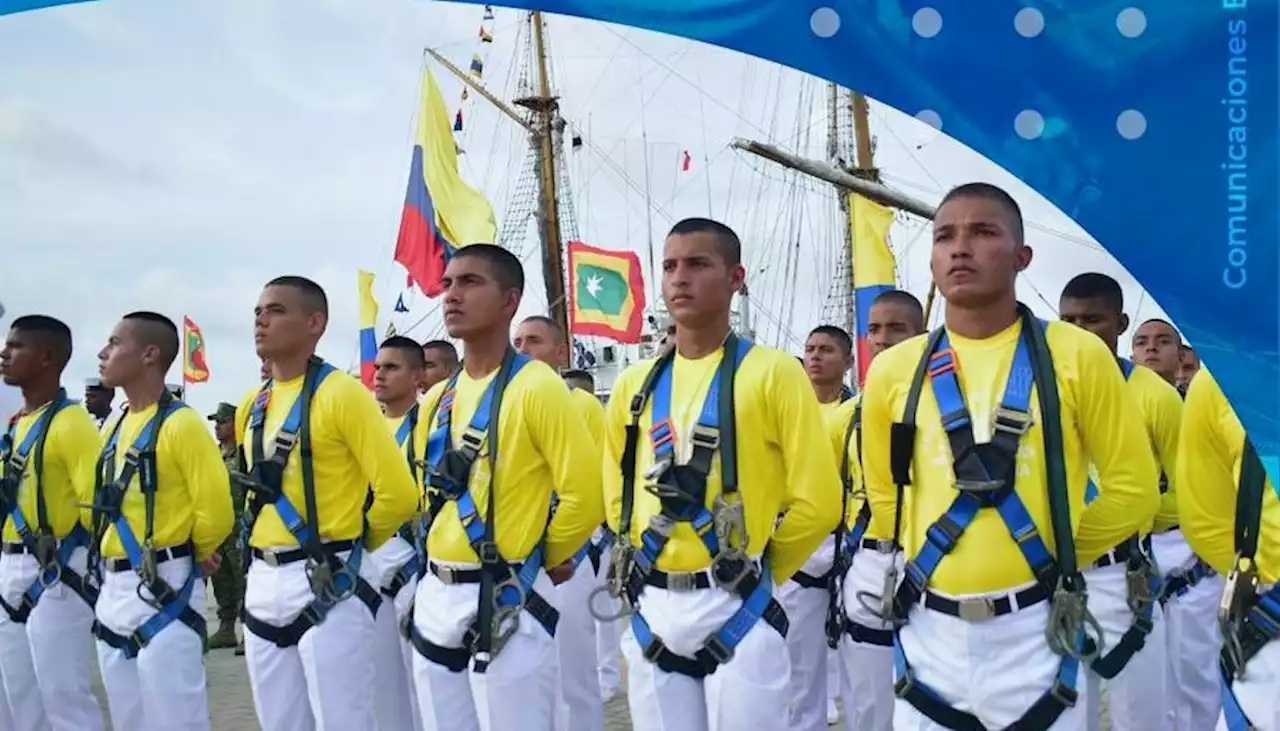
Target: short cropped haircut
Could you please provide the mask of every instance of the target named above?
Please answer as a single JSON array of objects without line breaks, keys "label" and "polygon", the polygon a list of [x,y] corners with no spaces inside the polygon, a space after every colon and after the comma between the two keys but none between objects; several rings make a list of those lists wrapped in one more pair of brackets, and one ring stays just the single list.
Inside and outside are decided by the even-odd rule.
[{"label": "short cropped haircut", "polygon": [[267,283],[267,287],[276,286],[289,287],[301,292],[304,306],[308,308],[308,314],[319,312],[328,318],[329,312],[327,296],[323,288],[312,280],[304,277],[292,275],[284,275],[276,278]]},{"label": "short cropped haircut", "polygon": [[925,319],[923,306],[915,296],[903,290],[893,289],[880,293],[872,303],[872,307],[880,303],[901,305],[909,310],[915,318],[914,324],[918,331],[923,331],[925,327]]},{"label": "short cropped haircut", "polygon": [[425,355],[423,350],[416,341],[402,336],[392,336],[381,343],[378,349],[392,349],[401,352],[408,360],[410,368],[419,369],[425,368]]},{"label": "short cropped haircut", "polygon": [[432,350],[445,355],[452,364],[458,364],[458,357],[456,349],[453,344],[445,340],[438,339],[427,341],[421,346],[423,351]]},{"label": "short cropped haircut", "polygon": [[1025,243],[1025,231],[1021,209],[1013,197],[1001,188],[992,184],[983,182],[973,182],[960,185],[953,188],[946,194],[938,205],[939,209],[953,200],[964,198],[986,200],[995,203],[1003,209],[1006,215],[1015,241],[1020,244]]},{"label": "short cropped haircut", "polygon": [[722,256],[729,267],[738,266],[741,262],[741,244],[738,235],[728,226],[712,219],[700,218],[686,218],[675,224],[667,236],[701,233],[710,233],[716,238]]},{"label": "short cropped haircut", "polygon": [[179,351],[179,336],[176,324],[166,316],[151,311],[137,311],[124,315],[123,320],[134,322],[141,325],[138,330],[142,344],[157,347],[160,352],[160,365],[162,371],[167,371],[176,359]]},{"label": "short cropped haircut", "polygon": [[1064,288],[1061,295],[1061,299],[1096,299],[1101,300],[1116,313],[1123,313],[1124,301],[1122,288],[1114,278],[1104,274],[1093,272],[1086,272],[1078,275],[1069,281]]},{"label": "short cropped haircut", "polygon": [[39,341],[53,353],[60,369],[64,367],[70,361],[73,351],[72,334],[70,328],[60,320],[46,315],[27,315],[15,319],[11,324],[10,329],[26,334],[35,335]]},{"label": "short cropped haircut", "polygon": [[568,339],[565,332],[558,322],[549,317],[541,315],[533,315],[525,318],[524,323],[533,322],[542,323],[550,329],[559,342],[567,342]]},{"label": "short cropped haircut", "polygon": [[518,258],[510,251],[502,247],[491,244],[472,244],[459,249],[453,255],[453,259],[477,258],[488,263],[495,279],[503,290],[515,290],[523,292],[525,287],[525,278],[523,268]]},{"label": "short cropped haircut", "polygon": [[847,356],[852,354],[853,348],[852,340],[849,334],[843,329],[833,325],[822,325],[815,328],[809,333],[809,337],[820,334],[825,335],[835,340],[843,354]]},{"label": "short cropped haircut", "polygon": [[1168,321],[1161,318],[1150,318],[1141,323],[1140,327],[1147,324],[1154,323],[1160,323],[1165,325],[1173,331],[1176,337],[1178,334],[1178,330],[1173,324]]},{"label": "short cropped haircut", "polygon": [[594,391],[595,385],[594,378],[591,373],[585,370],[576,369],[567,370],[562,373],[562,378],[567,381],[578,381],[584,383],[590,390]]}]

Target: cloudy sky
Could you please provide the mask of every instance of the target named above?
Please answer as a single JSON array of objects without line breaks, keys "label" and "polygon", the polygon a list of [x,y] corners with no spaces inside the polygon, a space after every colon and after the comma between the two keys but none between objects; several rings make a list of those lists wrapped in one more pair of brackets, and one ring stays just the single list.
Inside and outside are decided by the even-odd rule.
[{"label": "cloudy sky", "polygon": [[[96,374],[96,353],[120,314],[139,308],[192,318],[205,331],[212,380],[189,391],[198,409],[236,398],[255,382],[257,362],[252,350],[252,307],[264,281],[287,272],[313,277],[329,292],[333,318],[320,353],[342,367],[354,366],[357,340],[356,273],[361,267],[377,274],[382,331],[390,320],[420,340],[441,335],[435,303],[408,292],[409,314],[392,313],[405,273],[391,261],[409,163],[424,46],[436,48],[462,67],[476,50],[481,7],[420,0],[226,0],[217,3],[156,0],[108,0],[0,18],[0,198],[0,298],[11,317],[40,311],[70,323],[77,346],[67,383]],[[549,18],[554,77],[567,119],[585,143],[568,157],[578,237],[597,246],[647,251],[679,217],[712,214],[738,229],[747,249],[754,319],[764,341],[798,352],[800,337],[831,311],[828,299],[841,239],[832,190],[728,147],[732,137],[749,137],[822,157],[827,135],[825,84],[790,70],[693,42],[599,23]],[[922,123],[873,103],[876,160],[888,182],[932,204],[952,185],[980,178],[1005,186],[1023,203],[1036,260],[1022,284],[1021,298],[1047,318],[1064,282],[1079,271],[1106,271],[1125,283],[1130,314],[1142,319],[1164,314],[1118,264],[1079,227],[1004,172]],[[520,205],[516,186],[525,144],[518,128],[473,93],[465,108],[463,174],[488,193],[501,219]],[[520,65],[521,13],[498,8],[484,76],[499,97],[512,98]],[[892,232],[902,283],[923,298],[928,287],[926,226],[906,219]],[[534,243],[515,244],[529,263],[531,284],[522,315],[545,309]],[[456,108],[461,85],[433,64],[447,100]],[[693,160],[688,173],[678,163],[687,149]]]}]

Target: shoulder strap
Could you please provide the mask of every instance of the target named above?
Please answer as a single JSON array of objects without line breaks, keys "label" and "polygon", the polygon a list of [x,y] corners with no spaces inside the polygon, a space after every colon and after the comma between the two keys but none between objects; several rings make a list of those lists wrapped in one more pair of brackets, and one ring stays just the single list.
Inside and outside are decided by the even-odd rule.
[{"label": "shoulder strap", "polygon": [[728,494],[737,492],[739,484],[736,443],[735,379],[738,367],[752,346],[750,342],[739,339],[731,332],[726,343],[719,368],[720,374],[719,408],[720,436],[719,448],[720,452],[722,494]]},{"label": "shoulder strap", "polygon": [[1250,439],[1245,437],[1235,511],[1235,548],[1238,558],[1253,560],[1257,551],[1261,522],[1262,504],[1265,488],[1266,472]]},{"label": "shoulder strap", "polygon": [[185,405],[180,401],[175,400],[167,389],[159,401],[156,414],[152,419],[150,434],[146,434],[147,426],[139,435],[139,444],[146,435],[145,446],[140,450],[141,456],[139,464],[139,486],[144,496],[145,504],[145,542],[151,544],[154,535],[155,505],[157,484],[158,464],[156,452],[162,427],[169,416]]},{"label": "shoulder strap", "polygon": [[420,413],[420,404],[415,402],[406,415],[405,421],[408,426],[408,432],[406,448],[406,457],[409,464],[411,474],[416,484],[420,485],[418,473],[414,440],[414,436],[418,422]]},{"label": "shoulder strap", "polygon": [[890,441],[890,462],[892,476],[896,486],[896,496],[893,535],[894,546],[901,547],[900,537],[905,487],[911,483],[911,467],[914,456],[917,429],[916,420],[919,402],[931,358],[945,332],[945,327],[939,327],[932,332],[927,340],[908,392],[901,421],[891,424]]},{"label": "shoulder strap", "polygon": [[663,370],[671,366],[675,356],[674,347],[659,358],[649,370],[639,390],[632,398],[629,407],[632,418],[626,429],[624,452],[621,459],[622,481],[622,496],[621,513],[619,519],[619,536],[629,537],[635,494],[635,477],[640,431],[639,420]]},{"label": "shoulder strap", "polygon": [[40,533],[46,535],[52,535],[52,529],[48,521],[47,506],[44,495],[43,483],[44,461],[45,450],[49,432],[58,413],[74,402],[67,399],[65,390],[60,390],[59,396],[49,406],[44,419],[44,425],[32,428],[40,428],[40,433],[35,446],[35,459],[33,467],[35,482],[37,513],[37,523]]},{"label": "shoulder strap", "polygon": [[1071,590],[1083,588],[1083,580],[1077,570],[1073,528],[1071,521],[1070,507],[1061,421],[1060,402],[1055,370],[1045,332],[1046,324],[1036,318],[1025,305],[1019,304],[1023,335],[1028,341],[1034,382],[1040,408],[1040,416],[1044,446],[1045,474],[1058,569],[1065,588]]},{"label": "shoulder strap", "polygon": [[305,521],[311,529],[307,531],[307,551],[314,557],[322,554],[311,436],[311,406],[320,384],[328,374],[329,370],[321,359],[313,356],[308,363],[301,392],[298,398],[301,400],[301,414],[299,439],[300,459],[306,512]]}]

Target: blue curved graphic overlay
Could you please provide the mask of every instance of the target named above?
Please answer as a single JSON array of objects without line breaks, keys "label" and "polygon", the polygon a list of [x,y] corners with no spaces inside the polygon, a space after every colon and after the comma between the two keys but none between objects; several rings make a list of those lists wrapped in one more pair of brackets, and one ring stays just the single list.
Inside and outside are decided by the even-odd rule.
[{"label": "blue curved graphic overlay", "polygon": [[[1278,0],[1207,0],[1203,2],[1068,0],[742,0],[506,0],[501,4],[599,19],[700,40],[769,59],[839,82],[931,123],[1024,180],[1087,229],[1152,293],[1216,376],[1263,454],[1280,454],[1280,247],[1277,243],[1277,131],[1280,127],[1277,94]],[[59,3],[0,0],[0,13]]]}]

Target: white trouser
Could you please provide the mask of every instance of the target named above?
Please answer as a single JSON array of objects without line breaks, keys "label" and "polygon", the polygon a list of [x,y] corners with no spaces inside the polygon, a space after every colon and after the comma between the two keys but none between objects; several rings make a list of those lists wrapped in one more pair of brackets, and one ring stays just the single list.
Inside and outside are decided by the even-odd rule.
[{"label": "white trouser", "polygon": [[595,621],[589,609],[590,595],[597,585],[594,569],[589,560],[584,558],[570,579],[555,587],[558,598],[559,617],[555,639],[559,661],[556,726],[559,731],[601,731],[604,723],[604,713],[597,658],[597,642]]},{"label": "white trouser", "polygon": [[[847,633],[843,633],[840,642],[844,681],[841,692],[844,709],[844,728],[848,731],[892,731],[894,715],[893,664],[892,646],[856,641]],[[854,553],[843,582],[842,599],[847,620],[870,630],[891,631],[892,625],[872,612],[872,608],[879,612],[879,598],[884,590],[885,577],[895,565],[899,570],[897,576],[901,577],[902,554],[898,552],[882,552],[863,547]]]},{"label": "white trouser", "polygon": [[[1217,612],[1224,584],[1223,577],[1212,575],[1204,578],[1184,594],[1170,599],[1164,606],[1166,626],[1168,723],[1165,727],[1173,731],[1201,731],[1212,727],[1220,715],[1221,691],[1218,661],[1221,643],[1217,622]],[[1158,567],[1167,578],[1173,570],[1192,568],[1196,559],[1179,530],[1152,535],[1152,548]]]},{"label": "white trouser", "polygon": [[[1086,692],[1081,695],[1088,710],[1088,731],[1101,731],[1101,691],[1103,682],[1107,684],[1109,698],[1108,711],[1111,731],[1167,731],[1169,720],[1163,716],[1167,705],[1166,680],[1166,628],[1159,602],[1155,602],[1152,612],[1153,629],[1147,636],[1142,648],[1133,655],[1120,673],[1110,680],[1104,680],[1092,670],[1086,673]],[[1133,615],[1128,605],[1126,564],[1122,562],[1103,567],[1086,569],[1083,573],[1087,585],[1089,610],[1103,631],[1103,655],[1111,652],[1131,626]]]},{"label": "white trouser", "polygon": [[[789,628],[786,640],[791,666],[791,693],[792,703],[789,730],[794,731],[824,731],[828,727],[826,716],[826,693],[828,674],[828,650],[825,633],[825,620],[830,596],[825,585],[817,588],[807,588],[790,579],[775,591],[789,618]],[[800,570],[812,578],[823,578],[832,569],[834,537],[828,536]]]},{"label": "white trouser", "polygon": [[830,711],[839,697],[842,680],[841,660],[838,649],[828,647],[826,653],[827,658],[826,687],[826,694],[828,709]]},{"label": "white trouser", "polygon": [[[297,645],[284,648],[245,630],[246,658],[258,721],[264,731],[343,731],[376,728],[374,708],[374,616],[359,598],[353,595],[336,604],[321,623],[305,633]],[[314,599],[304,560],[275,566],[255,557],[247,574],[244,610],[262,623],[278,627],[289,626]],[[378,568],[365,556],[358,573],[369,583],[378,586]],[[344,551],[337,556],[345,561],[350,555]]]},{"label": "white trouser", "polygon": [[[518,629],[481,675],[469,669],[454,673],[416,653],[413,659],[414,677],[424,731],[550,731],[554,725],[557,679],[559,672],[555,640],[529,612],[521,612]],[[445,584],[429,571],[418,584],[413,621],[418,631],[429,641],[446,648],[461,647],[464,635],[476,618],[479,602],[479,584]],[[545,573],[540,570],[532,588],[553,607],[559,602],[555,588]],[[475,565],[444,564],[455,568],[474,569]]]},{"label": "white trouser", "polygon": [[[731,660],[701,681],[678,673],[667,673],[643,657],[630,625],[623,634],[622,648],[628,672],[628,697],[634,731],[735,731],[739,729],[786,729],[789,723],[791,699],[790,668],[785,639],[762,619],[755,624],[737,647]],[[740,597],[717,588],[688,591],[674,591],[648,586],[640,597],[640,608],[653,634],[663,640],[670,652],[692,658],[710,635],[720,630],[742,604]]]},{"label": "white trouser", "polygon": [[[925,684],[955,709],[975,715],[988,728],[1003,729],[1014,723],[1054,685],[1063,659],[1052,651],[1044,638],[1051,604],[1046,600],[1004,615],[976,623],[929,609],[918,603],[910,610],[907,624],[900,630],[899,639],[917,682]],[[939,731],[945,728],[924,716],[906,701],[895,700],[894,731]],[[1085,704],[1080,703],[1064,710],[1050,727],[1050,731],[1084,731],[1087,725]],[[1077,671],[1073,686],[1080,690],[1084,673]],[[1001,594],[979,595],[995,599]]]},{"label": "white trouser", "polygon": [[[102,728],[101,710],[90,688],[92,665],[91,645],[86,641],[93,619],[93,610],[83,599],[62,582],[45,589],[25,624],[11,622],[7,613],[0,608],[0,669],[4,672],[0,690],[13,717],[9,720],[0,715],[0,728],[16,731],[96,731]],[[35,557],[29,554],[5,554],[0,557],[0,595],[12,608],[19,608],[25,592],[37,577],[39,570]],[[85,572],[87,550],[81,547],[71,554],[70,567],[82,577]]]},{"label": "white trouser", "polygon": [[[1254,729],[1258,731],[1280,731],[1280,641],[1271,641],[1246,663],[1244,677],[1232,679],[1231,690],[1237,702]],[[1227,724],[1224,711],[1217,723],[1216,731],[1231,731]]]},{"label": "white trouser", "polygon": [[419,729],[421,725],[412,680],[412,646],[400,633],[401,623],[409,611],[416,588],[416,577],[407,582],[392,598],[387,595],[391,582],[401,567],[415,555],[413,547],[397,535],[388,540],[370,555],[379,573],[379,590],[382,600],[375,622],[373,646],[375,669],[374,702],[378,731],[399,731],[403,729]]},{"label": "white trouser", "polygon": [[[621,682],[621,674],[618,663],[621,653],[621,639],[625,621],[620,619],[607,622],[596,620],[596,642],[598,666],[598,676],[602,699],[607,700],[616,692]],[[593,602],[596,612],[604,616],[617,615],[621,607],[621,602],[602,593],[596,596]],[[602,554],[599,569],[596,573],[597,586],[605,586],[612,555],[611,547],[605,549]]]},{"label": "white trouser", "polygon": [[[8,702],[6,693],[0,693],[0,729],[16,729],[18,728],[11,709]],[[4,686],[4,678],[3,669],[0,667],[0,687]]]},{"label": "white trouser", "polygon": [[[157,634],[135,658],[127,659],[124,653],[99,640],[97,644],[99,663],[113,728],[132,731],[208,731],[210,725],[203,654],[204,638],[180,621],[175,620]],[[145,588],[139,591],[141,579],[133,570],[119,572],[104,571],[103,584],[96,606],[96,618],[105,628],[118,635],[128,637],[142,624],[157,615],[157,609],[140,598],[139,593],[150,598]],[[192,558],[166,560],[158,564],[159,577],[176,591],[181,588],[194,568]],[[206,600],[204,581],[196,580],[189,605],[196,614],[204,616]]]}]

